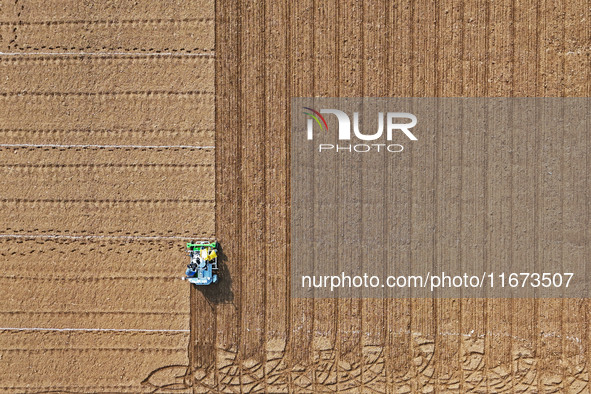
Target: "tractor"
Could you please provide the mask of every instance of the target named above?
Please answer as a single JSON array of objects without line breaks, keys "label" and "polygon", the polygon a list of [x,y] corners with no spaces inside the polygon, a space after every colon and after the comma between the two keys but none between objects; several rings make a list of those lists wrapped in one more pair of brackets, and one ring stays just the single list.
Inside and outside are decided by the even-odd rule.
[{"label": "tractor", "polygon": [[186,245],[190,258],[190,262],[187,267],[184,279],[195,285],[208,285],[218,282],[217,246],[217,242],[213,242],[209,243],[187,243]]}]

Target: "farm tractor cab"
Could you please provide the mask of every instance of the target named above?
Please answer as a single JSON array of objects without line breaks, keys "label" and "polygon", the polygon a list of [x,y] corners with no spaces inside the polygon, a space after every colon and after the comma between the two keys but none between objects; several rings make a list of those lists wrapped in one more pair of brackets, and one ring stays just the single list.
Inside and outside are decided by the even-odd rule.
[{"label": "farm tractor cab", "polygon": [[218,282],[217,246],[217,242],[213,242],[211,243],[187,243],[186,247],[187,247],[190,258],[190,262],[187,267],[184,279],[195,285],[207,285]]}]

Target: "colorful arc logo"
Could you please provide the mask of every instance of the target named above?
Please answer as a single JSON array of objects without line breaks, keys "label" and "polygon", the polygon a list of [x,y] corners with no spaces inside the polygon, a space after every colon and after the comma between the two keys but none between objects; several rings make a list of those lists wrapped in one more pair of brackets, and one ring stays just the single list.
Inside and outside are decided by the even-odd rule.
[{"label": "colorful arc logo", "polygon": [[325,130],[328,131],[328,127],[326,122],[323,116],[317,111],[313,109],[308,107],[304,107],[304,109],[311,111],[313,113],[306,112],[302,112],[305,114],[312,117],[320,127],[322,130],[323,126],[320,122],[321,119],[323,123]]}]

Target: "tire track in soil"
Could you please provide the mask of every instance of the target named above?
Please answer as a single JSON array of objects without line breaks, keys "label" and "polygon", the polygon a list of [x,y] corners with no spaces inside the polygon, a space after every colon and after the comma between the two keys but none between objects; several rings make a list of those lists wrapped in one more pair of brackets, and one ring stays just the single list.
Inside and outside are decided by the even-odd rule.
[{"label": "tire track in soil", "polygon": [[[402,1],[398,7],[391,7],[389,1],[385,0],[387,57],[383,74],[377,73],[372,76],[379,81],[382,74],[386,77],[384,97],[413,97],[414,79],[412,66],[415,56],[413,34],[417,28],[413,23],[408,24],[409,34],[396,36],[396,31],[407,27],[406,21],[414,20],[414,8],[410,0]],[[413,301],[406,299],[388,299],[384,300],[384,311],[387,330],[385,341],[385,353],[386,385],[394,390],[408,389],[407,380],[413,370],[413,358],[419,355],[413,354],[414,348],[411,330]],[[413,217],[411,209],[405,213],[397,208],[411,197],[414,174],[406,169],[413,167],[413,154],[405,155],[399,167],[386,166],[384,188],[396,182],[401,182],[400,192],[390,199],[385,199],[384,206],[388,221],[384,227],[384,234],[396,234],[387,241],[388,249],[385,253],[385,257],[389,262],[406,261],[410,263],[413,253],[411,246]],[[372,78],[371,73],[367,73],[367,78]]]},{"label": "tire track in soil", "polygon": [[[314,56],[316,49],[314,33],[314,0],[303,0],[291,4],[288,24],[290,33],[290,56],[288,60],[289,91],[291,91],[291,97],[309,97],[314,96],[315,72],[309,72],[314,69]],[[287,333],[290,339],[286,356],[290,374],[288,379],[289,387],[299,386],[309,387],[314,379],[306,367],[312,363],[314,309],[315,305],[312,299],[291,299],[287,300],[287,308],[290,314],[289,319],[291,331]],[[291,277],[290,236],[289,216],[285,218],[287,230],[288,273]],[[286,204],[290,203],[289,176],[285,184]],[[290,144],[291,136],[288,132],[285,137],[288,142],[288,155],[290,155]],[[316,252],[311,250],[309,254],[313,260]],[[292,288],[288,287],[287,298]],[[287,168],[290,172],[290,164],[286,163]],[[291,127],[289,120],[285,127]],[[313,217],[306,219],[313,222]],[[309,211],[307,215],[314,216]],[[292,103],[288,103],[289,109]]]},{"label": "tire track in soil", "polygon": [[[543,111],[539,114],[542,124],[553,125],[536,134],[539,148],[537,197],[539,219],[538,223],[537,244],[539,261],[549,262],[557,272],[562,272],[564,209],[564,194],[563,183],[564,131],[565,125],[556,123],[559,113]],[[542,1],[537,4],[540,17],[538,22],[540,44],[543,49],[538,52],[539,82],[537,96],[542,97],[548,96],[559,97],[564,95],[564,85],[562,81],[564,66],[564,1]],[[536,381],[539,391],[561,391],[567,389],[565,382],[562,342],[560,338],[544,336],[549,332],[563,332],[563,317],[564,299],[539,299],[538,304],[538,342],[539,370]],[[562,203],[557,204],[557,197]]]},{"label": "tire track in soil", "polygon": [[[284,360],[290,328],[289,321],[289,288],[290,268],[287,262],[289,242],[288,235],[288,203],[289,165],[288,156],[289,144],[288,140],[289,134],[285,132],[285,128],[290,122],[289,109],[290,105],[288,61],[279,59],[288,59],[289,51],[289,25],[290,2],[278,3],[272,0],[266,0],[264,18],[266,39],[262,43],[265,55],[264,60],[265,80],[263,126],[266,132],[265,141],[265,159],[264,163],[266,203],[264,207],[265,215],[265,271],[266,283],[264,296],[265,302],[263,360],[263,386],[265,391],[269,391],[268,383],[273,379],[270,375],[273,370],[284,369],[286,365],[280,365]],[[273,386],[287,389],[287,381],[283,379],[276,379]],[[286,92],[278,97],[268,92]],[[267,114],[274,114],[273,118]]]},{"label": "tire track in soil", "polygon": [[240,256],[242,243],[241,238],[242,216],[240,199],[241,185],[240,171],[241,161],[241,116],[236,116],[239,112],[241,101],[240,72],[239,67],[240,45],[239,41],[241,24],[238,11],[240,7],[240,3],[231,1],[226,3],[216,2],[215,44],[216,48],[215,75],[216,82],[215,111],[216,131],[215,135],[216,191],[216,236],[221,246],[219,264],[226,267],[220,274],[220,282],[218,291],[223,291],[218,296],[198,291],[195,287],[191,287],[191,345],[190,360],[194,392],[206,392],[212,390],[224,391],[228,387],[241,387],[241,374],[235,366],[239,343],[241,274],[242,268]]},{"label": "tire track in soil", "polygon": [[[484,136],[485,151],[484,190],[485,233],[483,240],[485,247],[485,272],[494,271],[495,263],[505,267],[510,266],[512,240],[506,238],[502,234],[511,234],[512,228],[511,202],[512,194],[512,186],[511,169],[502,165],[511,161],[510,152],[506,147],[511,143],[512,136],[510,131],[501,134],[494,130]],[[488,81],[494,81],[493,86],[485,88],[484,95],[495,97],[510,97],[509,76],[511,72],[510,65],[501,60],[512,57],[512,44],[504,38],[512,34],[511,30],[503,30],[504,21],[511,20],[512,14],[509,1],[504,1],[497,4],[489,4],[487,8],[487,23],[495,28],[489,35],[485,44],[490,61],[484,70]],[[510,336],[511,329],[510,318],[512,310],[510,301],[503,299],[487,299],[485,313],[486,331]],[[511,341],[492,341],[486,341],[484,350],[486,355],[484,362],[487,371],[496,371],[500,374],[507,374],[511,372],[505,367],[511,365]],[[512,113],[508,107],[505,116],[498,119],[499,124],[510,125]],[[497,390],[503,388],[490,381],[488,390]]]},{"label": "tire track in soil", "polygon": [[[362,96],[365,82],[363,73],[364,49],[363,2],[355,0],[339,1],[336,5],[337,19],[343,22],[337,25],[336,38],[338,51],[336,58],[340,60],[338,64],[337,91],[337,97],[357,97]],[[362,378],[362,318],[363,314],[362,303],[360,299],[341,298],[337,300],[336,339],[335,353],[337,380],[337,391],[344,391],[363,387]],[[351,184],[351,190],[363,199],[363,164],[361,156],[357,155],[356,159],[341,157],[338,166],[346,171],[357,172],[362,181],[357,184]],[[350,267],[350,262],[358,258],[356,248],[348,247],[349,241],[343,238],[338,258],[338,272],[346,272]],[[339,226],[347,234],[353,233],[355,228],[362,228],[364,216],[361,209],[356,209],[346,217],[341,217]],[[338,193],[352,193],[340,187]]]},{"label": "tire track in soil", "polygon": [[[463,95],[470,97],[484,97],[487,83],[486,64],[487,47],[486,36],[481,32],[487,21],[487,12],[481,10],[487,5],[483,2],[473,2],[464,4],[462,24],[467,27],[462,34],[464,56],[474,60],[478,66],[463,65],[462,75]],[[479,212],[484,212],[486,202],[483,194],[478,191],[485,189],[485,153],[482,148],[484,144],[483,135],[468,135],[464,140],[462,150],[463,169],[462,176],[465,180],[472,179],[473,188],[463,181],[462,194],[462,218],[476,218]],[[482,390],[486,388],[486,376],[485,343],[488,339],[463,336],[461,345],[462,369],[465,389]],[[480,266],[476,265],[475,269],[484,269],[485,253],[484,248],[474,246],[482,243],[486,229],[486,215],[481,215],[479,220],[462,220],[460,232],[462,245],[460,257],[464,266],[472,262],[483,262]],[[462,312],[460,324],[463,332],[486,333],[486,309],[487,301],[483,299],[460,299]],[[466,117],[467,121],[473,121],[476,128],[484,128],[479,113]]]},{"label": "tire track in soil", "polygon": [[[435,204],[437,200],[436,187],[437,174],[435,165],[437,158],[436,140],[435,136],[424,137],[424,152],[411,152],[411,160],[414,170],[410,189],[411,201],[417,201],[411,208],[410,246],[413,251],[413,260],[427,270],[432,269],[436,255],[437,244],[435,234],[438,229],[431,226],[436,223],[437,213]],[[415,9],[412,14],[411,22],[414,26],[414,35],[411,39],[411,45],[413,64],[420,64],[422,67],[413,67],[409,70],[412,82],[411,93],[412,97],[435,97],[439,91],[436,70],[438,55],[437,25],[438,15],[436,5],[428,1],[421,1],[412,5]],[[412,390],[435,390],[437,376],[435,351],[439,349],[438,336],[438,320],[442,312],[437,308],[438,304],[433,299],[411,299],[411,333],[423,333],[419,335],[411,334],[411,352],[413,363],[410,371],[417,379],[409,384]],[[421,191],[426,189],[430,192],[423,194]],[[421,246],[421,240],[426,242]]]},{"label": "tire track in soil", "polygon": [[[241,277],[243,290],[240,295],[242,306],[240,333],[241,341],[239,350],[244,360],[251,360],[253,371],[263,363],[264,357],[265,300],[266,278],[265,268],[267,235],[266,222],[266,195],[265,160],[267,153],[267,132],[264,119],[266,115],[265,104],[266,74],[263,60],[265,29],[265,5],[245,4],[241,12],[242,31],[241,42],[240,60],[242,66],[240,70],[242,95],[243,99],[240,104],[240,111],[243,119],[240,131],[243,137],[242,143],[239,147],[242,151],[242,164],[241,171],[243,196],[242,201],[242,213],[244,220],[242,224],[240,263],[245,274]],[[243,379],[243,390],[253,390],[263,380],[257,373],[249,379]],[[247,386],[246,380],[253,380]]]},{"label": "tire track in soil", "polygon": [[[537,199],[535,191],[538,186],[534,164],[538,160],[536,155],[537,149],[536,136],[523,136],[523,144],[515,149],[513,155],[513,191],[515,198],[512,211],[515,235],[513,257],[515,262],[526,261],[528,266],[532,266],[531,259],[537,259],[536,243],[537,223]],[[536,97],[538,90],[538,74],[539,42],[537,26],[539,22],[538,2],[525,0],[519,2],[520,7],[515,7],[515,21],[514,34],[515,40],[514,68],[512,94],[518,97]],[[528,340],[523,344],[512,343],[511,379],[516,390],[530,390],[536,378],[537,359],[538,307],[538,300],[510,300],[514,311],[530,311],[530,316],[526,313],[516,313],[512,315],[512,334]],[[535,207],[530,212],[526,211],[528,206]],[[526,169],[519,172],[518,168]],[[533,179],[533,184],[527,183]]]},{"label": "tire track in soil", "polygon": [[[339,25],[332,22],[340,18],[338,1],[334,0],[313,2],[313,38],[314,42],[313,63],[314,82],[313,91],[313,97],[339,97],[340,77],[339,73],[340,69],[339,60],[340,56],[338,36],[339,32]],[[312,346],[312,365],[318,366],[313,370],[312,383],[312,390],[317,391],[329,388],[337,391],[339,386],[337,348],[337,334],[339,318],[338,307],[340,300],[334,299],[313,299],[314,309]],[[324,251],[317,247],[314,251],[314,256],[320,256]],[[334,233],[327,236],[337,240],[338,234],[334,228]],[[320,189],[314,193],[323,193]],[[329,164],[334,168],[334,162]],[[331,171],[328,166],[326,170]]]},{"label": "tire track in soil", "polygon": [[[435,243],[436,247],[434,261],[438,268],[446,272],[459,261],[462,245],[457,242],[460,237],[462,210],[460,197],[462,184],[462,135],[447,128],[440,126],[436,133],[435,149],[436,183],[436,199],[448,201],[446,205],[436,204],[435,224],[438,234]],[[456,60],[463,57],[462,36],[453,26],[461,22],[462,12],[461,2],[453,0],[445,0],[435,9],[436,27],[436,50],[435,83],[434,92],[436,97],[447,96],[453,97],[462,96],[462,67]],[[435,391],[463,390],[462,366],[460,360],[461,335],[437,336],[437,347],[434,354],[435,364]],[[437,321],[437,330],[443,332],[462,333],[461,320],[461,299],[437,299],[435,308],[438,312]],[[453,118],[461,116],[460,108],[438,108],[438,112],[449,112]],[[448,143],[455,148],[448,150],[444,148]]]},{"label": "tire track in soil", "polygon": [[[382,80],[381,76],[387,75],[388,56],[390,52],[387,35],[383,34],[390,13],[386,12],[387,6],[384,0],[364,1],[362,5],[360,26],[362,34],[361,41],[362,54],[359,59],[360,67],[363,80],[359,95],[365,97],[386,97],[390,88],[389,80]],[[387,327],[387,301],[383,299],[363,299],[361,306],[361,331],[362,335],[360,343],[361,356],[360,365],[360,383],[369,389],[379,390],[385,385],[387,378],[386,356],[387,352],[386,344],[388,336]],[[384,163],[381,177],[365,177],[361,184],[362,190],[367,190],[384,188],[387,177],[387,161],[384,155]],[[378,228],[374,225],[371,215],[373,210],[369,208],[368,212],[362,212],[361,226],[372,229],[373,237],[387,245],[384,228]],[[382,275],[386,272],[375,271],[374,262],[364,256],[362,263],[363,271],[371,274]],[[386,204],[386,196],[382,195],[382,217],[377,216],[375,221],[380,222],[387,213]],[[362,254],[363,256],[376,255],[379,259],[381,254],[367,249]],[[362,159],[361,173],[370,169]],[[384,262],[388,261],[388,253],[384,250],[381,256]]]},{"label": "tire track in soil", "polygon": [[[565,128],[565,143],[573,147],[569,153],[563,157],[564,163],[564,200],[572,203],[564,205],[565,225],[563,229],[565,241],[563,256],[570,256],[571,261],[583,265],[590,254],[588,242],[586,244],[580,234],[586,234],[589,240],[589,207],[584,199],[573,197],[583,195],[582,191],[591,188],[587,179],[581,183],[576,170],[567,164],[571,162],[587,162],[587,174],[589,174],[589,136],[575,135]],[[568,97],[589,95],[590,72],[591,64],[589,56],[585,57],[581,50],[589,41],[591,30],[579,28],[580,20],[591,20],[591,5],[587,2],[565,2],[565,29],[563,39],[567,47],[563,48],[564,58],[562,73],[565,81],[563,94]],[[563,316],[563,331],[562,348],[564,364],[565,385],[573,390],[583,390],[588,383],[588,370],[583,365],[589,365],[588,358],[581,357],[579,348],[566,339],[566,337],[582,338],[585,353],[589,354],[589,342],[586,336],[589,331],[587,312],[588,300],[566,299],[564,303]],[[582,64],[586,72],[571,73]],[[567,112],[564,119],[574,119]],[[579,214],[586,211],[586,215]]]}]

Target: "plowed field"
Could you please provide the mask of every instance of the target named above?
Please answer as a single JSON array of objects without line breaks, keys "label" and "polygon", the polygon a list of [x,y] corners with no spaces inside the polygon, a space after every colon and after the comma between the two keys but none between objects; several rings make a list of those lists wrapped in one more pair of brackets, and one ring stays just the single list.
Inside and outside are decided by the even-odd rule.
[{"label": "plowed field", "polygon": [[[290,297],[290,101],[292,97],[398,96],[403,97],[588,97],[591,92],[591,9],[589,1],[336,1],[143,1],[93,2],[0,0],[0,373],[0,391],[15,392],[589,392],[590,305],[586,300],[432,299],[294,299]],[[587,136],[570,135],[567,131],[515,143],[510,132],[500,138],[478,135],[452,152],[441,150],[434,135],[432,156],[407,156],[420,178],[391,173],[405,185],[400,202],[416,200],[434,205],[431,212],[409,207],[410,228],[400,228],[399,258],[485,260],[550,258],[590,261],[589,201],[572,198],[589,188],[591,142]],[[186,260],[185,241],[217,238],[221,244],[221,283],[199,290],[180,280]],[[573,174],[568,160],[586,161],[587,174]],[[450,206],[439,205],[438,195],[456,201]],[[475,227],[454,218],[477,217]],[[428,245],[416,242],[432,232]]]}]

